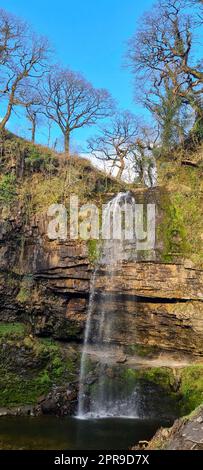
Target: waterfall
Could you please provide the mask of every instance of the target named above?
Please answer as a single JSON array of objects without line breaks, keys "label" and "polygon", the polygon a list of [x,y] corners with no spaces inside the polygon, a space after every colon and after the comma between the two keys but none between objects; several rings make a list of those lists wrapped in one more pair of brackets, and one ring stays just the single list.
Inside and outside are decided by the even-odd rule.
[{"label": "waterfall", "polygon": [[[79,393],[78,418],[93,418],[114,416],[119,417],[123,416],[128,417],[137,416],[137,411],[136,407],[137,399],[137,393],[135,389],[129,391],[125,389],[125,383],[120,386],[116,377],[112,377],[112,372],[109,365],[119,359],[120,349],[116,341],[112,341],[112,337],[118,334],[119,323],[118,310],[121,304],[117,303],[116,284],[116,275],[126,257],[129,257],[129,245],[133,242],[126,239],[124,231],[123,209],[133,207],[135,203],[134,199],[129,192],[126,193],[120,193],[107,204],[103,214],[103,233],[107,238],[102,240],[101,252],[91,282],[89,305],[85,331],[85,336],[81,360],[80,373]],[[101,274],[105,281],[103,285],[98,287]],[[91,359],[94,355],[94,362],[91,364]]]}]

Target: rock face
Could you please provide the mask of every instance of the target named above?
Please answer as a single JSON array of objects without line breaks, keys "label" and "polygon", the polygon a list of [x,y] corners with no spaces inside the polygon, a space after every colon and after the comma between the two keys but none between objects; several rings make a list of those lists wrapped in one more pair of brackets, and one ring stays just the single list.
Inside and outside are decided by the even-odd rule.
[{"label": "rock face", "polygon": [[158,431],[146,449],[158,450],[156,449],[163,450],[203,450],[203,438],[202,440],[203,432],[202,433],[203,425],[203,408],[199,407],[196,411],[192,413],[189,417],[178,420],[174,423],[173,427],[169,429],[162,429]]},{"label": "rock face", "polygon": [[[47,236],[47,227],[48,221],[46,217],[33,217],[27,226],[23,221],[22,211],[18,208],[13,215],[2,213],[0,232],[1,237],[0,252],[0,261],[1,321],[25,321],[31,323],[33,335],[48,336],[64,341],[82,341],[88,303],[90,280],[93,269],[89,259],[88,244],[78,241],[50,241]],[[199,356],[203,356],[203,271],[194,267],[190,262],[165,263],[156,255],[153,262],[144,260],[124,262],[114,275],[113,288],[106,271],[101,268],[96,287],[101,292],[105,284],[106,294],[105,300],[109,315],[116,316],[117,329],[112,335],[112,341],[123,346],[136,345],[155,347],[159,346],[160,350]],[[116,295],[116,306],[111,298],[112,290]]]},{"label": "rock face", "polygon": [[42,336],[52,336],[57,339],[80,341],[82,337],[89,293],[89,285],[91,273],[90,263],[88,259],[88,249],[85,243],[63,242],[50,241],[46,233],[48,221],[43,217],[37,220],[33,219],[28,226],[22,226],[22,215],[3,222],[1,228],[0,263],[1,321],[15,321],[19,319],[29,321],[32,325],[33,333]]},{"label": "rock face", "polygon": [[[156,299],[156,298],[169,300],[181,300],[185,301],[190,300],[199,300],[203,301],[203,291],[202,287],[203,281],[203,271],[188,267],[183,264],[162,263],[154,261],[155,262],[145,262],[141,261],[136,263],[127,263],[122,266],[122,270],[117,272],[114,276],[116,280],[118,291],[131,295],[146,298]],[[104,281],[101,273],[99,287],[104,285]],[[111,285],[107,283],[107,290],[111,292]]]},{"label": "rock face", "polygon": [[141,262],[125,263],[114,275],[113,289],[117,288],[117,294],[113,305],[111,299],[112,290],[111,283],[105,278],[106,273],[102,274],[97,279],[97,289],[101,291],[104,284],[107,290],[106,303],[110,315],[114,315],[117,326],[115,333],[114,342],[126,345],[138,344],[159,347],[163,350],[178,352],[182,352],[193,355],[203,355],[203,271],[179,264],[169,264],[158,262]]}]

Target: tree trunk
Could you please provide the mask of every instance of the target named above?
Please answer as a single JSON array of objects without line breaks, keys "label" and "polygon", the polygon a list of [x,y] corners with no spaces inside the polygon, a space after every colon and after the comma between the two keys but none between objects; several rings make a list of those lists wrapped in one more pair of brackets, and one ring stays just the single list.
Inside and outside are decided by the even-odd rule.
[{"label": "tree trunk", "polygon": [[0,161],[1,159],[4,155],[5,147],[5,133],[3,129],[0,129]]},{"label": "tree trunk", "polygon": [[11,91],[9,96],[7,108],[6,113],[0,124],[0,133],[3,133],[5,130],[6,125],[9,120],[13,109],[15,96],[16,91],[18,84],[23,78],[23,77],[27,76],[27,71],[25,75],[25,71],[24,71],[17,76],[11,88]]},{"label": "tree trunk", "polygon": [[140,162],[139,175],[140,183],[144,185],[145,183],[145,170],[143,161]]},{"label": "tree trunk", "polygon": [[13,104],[10,99],[8,105],[7,110],[5,115],[0,124],[0,134],[3,135],[5,130],[6,125],[11,115],[12,110],[13,106]]},{"label": "tree trunk", "polygon": [[47,146],[50,147],[51,137],[51,129],[52,123],[50,122],[48,122],[48,139]]},{"label": "tree trunk", "polygon": [[203,109],[201,103],[197,100],[193,100],[193,104],[192,102],[191,105],[195,111],[195,122],[194,124],[191,132],[194,138],[196,138],[197,141],[200,142],[203,140]]},{"label": "tree trunk", "polygon": [[65,133],[64,136],[64,147],[66,158],[69,159],[70,157],[70,133],[69,131]]},{"label": "tree trunk", "polygon": [[36,129],[36,122],[34,119],[32,122],[32,142],[35,143],[35,139]]},{"label": "tree trunk", "polygon": [[15,93],[16,91],[18,80],[16,80],[11,89],[11,92],[8,103],[6,113],[0,124],[0,134],[3,134],[5,130],[6,125],[9,120],[13,109]]},{"label": "tree trunk", "polygon": [[125,168],[125,163],[124,158],[120,158],[120,163],[119,172],[118,170],[117,178],[121,180],[122,175]]}]

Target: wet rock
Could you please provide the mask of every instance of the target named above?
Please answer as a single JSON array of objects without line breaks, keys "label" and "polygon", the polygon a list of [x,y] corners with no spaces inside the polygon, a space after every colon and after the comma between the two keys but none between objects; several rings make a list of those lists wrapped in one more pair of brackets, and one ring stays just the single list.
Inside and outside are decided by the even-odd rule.
[{"label": "wet rock", "polygon": [[41,405],[41,409],[43,414],[57,414],[58,409],[58,405],[57,400],[51,399],[45,399]]},{"label": "wet rock", "polygon": [[89,375],[86,379],[86,385],[91,385],[95,383],[97,379],[98,378],[94,375]]},{"label": "wet rock", "polygon": [[33,416],[36,414],[35,411],[35,407],[30,405],[21,405],[23,406],[15,407],[7,407],[9,408],[4,407],[0,408],[0,417],[3,416]]},{"label": "wet rock", "polygon": [[126,363],[127,361],[127,357],[125,356],[118,358],[116,362],[119,364],[119,363],[122,364]]},{"label": "wet rock", "polygon": [[154,437],[150,442],[147,449],[180,450],[203,450],[203,431],[202,427],[203,417],[203,406],[200,406],[197,410],[190,415],[185,418],[182,418],[176,421],[173,426],[169,429],[161,429],[156,433]]},{"label": "wet rock", "polygon": [[70,390],[65,387],[55,387],[47,396],[40,405],[38,412],[47,415],[55,415],[60,416],[71,415],[75,413],[77,405],[78,390],[74,389]]},{"label": "wet rock", "polygon": [[8,414],[8,409],[6,408],[0,408],[0,416],[7,416]]}]

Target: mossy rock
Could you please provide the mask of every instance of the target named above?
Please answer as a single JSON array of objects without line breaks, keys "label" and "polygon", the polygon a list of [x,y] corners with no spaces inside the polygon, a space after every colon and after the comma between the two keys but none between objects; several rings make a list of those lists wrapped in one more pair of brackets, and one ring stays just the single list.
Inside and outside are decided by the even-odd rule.
[{"label": "mossy rock", "polygon": [[70,383],[76,379],[78,375],[79,363],[79,357],[72,348],[64,348],[62,344],[52,339],[37,339],[27,334],[25,324],[0,324],[0,406],[11,406],[36,404],[40,395],[46,395],[51,389],[53,385],[64,385],[64,383]]},{"label": "mossy rock", "polygon": [[182,396],[182,401],[181,405],[183,414],[189,413],[197,407],[203,403],[203,365],[197,365],[193,366],[190,366],[182,370],[181,375],[181,386],[180,388]]},{"label": "mossy rock", "polygon": [[[160,173],[162,182],[165,186],[165,192],[160,192],[159,209],[161,216],[157,229],[158,244],[162,244],[161,257],[163,261],[170,262],[183,259],[191,259],[195,265],[202,267],[203,263],[202,240],[203,228],[202,179],[202,170],[197,168],[185,167],[180,166],[180,164],[168,163]],[[171,170],[171,179],[168,178],[166,168]]]}]

